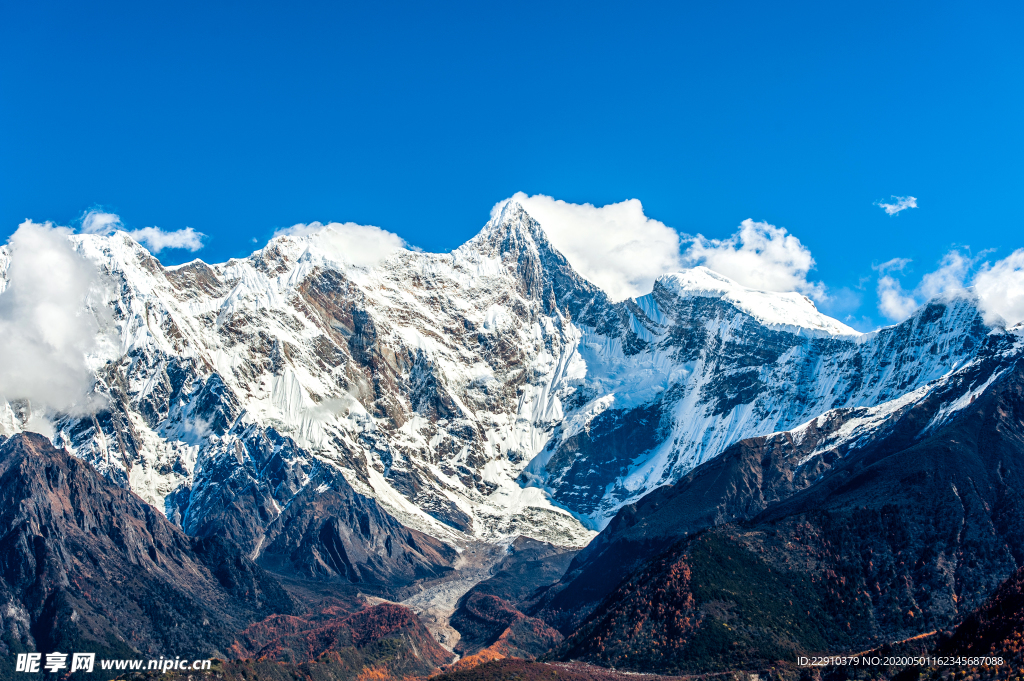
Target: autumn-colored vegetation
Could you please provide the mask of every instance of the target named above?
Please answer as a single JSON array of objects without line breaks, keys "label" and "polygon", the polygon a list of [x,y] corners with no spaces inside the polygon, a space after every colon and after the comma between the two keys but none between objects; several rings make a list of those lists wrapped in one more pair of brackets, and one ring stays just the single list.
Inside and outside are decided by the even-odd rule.
[{"label": "autumn-colored vegetation", "polygon": [[799,652],[848,649],[851,640],[844,630],[845,617],[837,617],[830,602],[829,584],[800,573],[775,569],[737,541],[711,531],[662,555],[620,586],[579,630],[544,659],[581,659],[618,668],[661,673],[685,673],[768,668],[781,661],[794,661]]},{"label": "autumn-colored vegetation", "polygon": [[[279,615],[269,617],[242,632],[231,649],[237,658],[216,663],[210,677],[219,681],[249,681],[256,679],[271,681],[378,681],[425,677],[452,660],[452,655],[438,644],[411,610],[393,603],[383,603],[353,613],[339,607],[331,607],[299,617]],[[172,681],[182,675],[171,673],[160,676],[161,681]],[[150,678],[144,674],[138,674],[139,680]]]},{"label": "autumn-colored vegetation", "polygon": [[[463,604],[451,619],[452,624],[464,634],[455,651],[475,660],[484,661],[509,657],[532,659],[546,652],[563,639],[562,635],[541,620],[527,616],[505,599],[492,595],[480,593],[470,593]],[[471,663],[463,661],[463,667]]]}]

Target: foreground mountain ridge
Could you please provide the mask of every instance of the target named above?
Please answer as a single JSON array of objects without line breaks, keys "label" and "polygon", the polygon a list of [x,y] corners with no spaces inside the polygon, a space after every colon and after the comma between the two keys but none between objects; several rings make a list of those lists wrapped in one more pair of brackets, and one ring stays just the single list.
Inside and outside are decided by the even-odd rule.
[{"label": "foreground mountain ridge", "polygon": [[[4,605],[0,621],[0,679],[45,677],[15,670],[15,655],[26,652],[92,652],[100,660],[153,659],[170,654],[196,659],[256,658],[262,667],[298,678],[309,678],[304,666],[320,661],[317,678],[348,681],[368,669],[398,677],[425,676],[452,659],[410,609],[393,603],[370,604],[348,585],[331,584],[321,573],[303,581],[287,574],[273,574],[255,563],[234,543],[221,537],[189,537],[136,495],[98,474],[92,466],[54,447],[44,436],[22,432],[0,443],[0,600]],[[123,675],[124,666],[112,668],[98,664],[91,673],[102,679]],[[352,555],[356,569],[367,569],[367,561]],[[391,583],[400,583],[401,575],[386,575]]]},{"label": "foreground mountain ridge", "polygon": [[[353,264],[330,229],[304,236],[280,236],[247,258],[213,266],[198,261],[167,269],[125,234],[71,236],[74,246],[117,284],[111,303],[118,352],[97,370],[97,391],[107,395],[109,407],[92,417],[60,417],[54,440],[161,509],[190,535],[222,529],[256,558],[270,542],[269,529],[282,513],[298,514],[337,475],[410,528],[452,543],[470,537],[502,542],[520,534],[566,546],[582,546],[624,506],[677,479],[742,439],[796,428],[836,409],[888,413],[919,401],[964,367],[1013,345],[1015,336],[986,326],[970,296],[932,302],[901,324],[863,335],[821,314],[803,295],[755,292],[702,267],[659,278],[649,295],[617,303],[576,273],[522,206],[510,201],[472,240],[448,255],[399,250],[371,268]],[[0,427],[13,434],[29,416],[30,406],[15,404],[1,407]]]},{"label": "foreground mountain ridge", "polygon": [[[1006,355],[994,381],[977,370],[964,372],[940,394],[918,402],[870,439],[820,451],[789,433],[743,441],[672,487],[656,490],[633,508],[623,510],[597,540],[576,556],[563,578],[526,609],[561,629],[568,639],[552,655],[647,671],[704,671],[766,667],[776,660],[796,660],[796,655],[861,650],[954,628],[1024,565],[1024,391],[1024,361]],[[954,394],[970,405],[936,428],[935,416]]]}]

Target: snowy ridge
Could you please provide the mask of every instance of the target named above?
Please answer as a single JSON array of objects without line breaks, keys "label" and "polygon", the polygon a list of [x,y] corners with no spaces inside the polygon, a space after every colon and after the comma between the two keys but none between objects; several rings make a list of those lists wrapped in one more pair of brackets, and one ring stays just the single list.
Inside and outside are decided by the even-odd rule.
[{"label": "snowy ridge", "polygon": [[[572,342],[577,331],[558,316],[537,315],[536,303],[516,294],[500,252],[466,248],[450,255],[397,252],[372,269],[350,264],[317,233],[302,237],[282,236],[246,259],[210,266],[198,261],[166,269],[125,235],[74,237],[76,247],[120,281],[118,333],[126,394],[116,397],[132,435],[130,446],[94,427],[76,435],[84,423],[67,421],[57,438],[193,530],[202,521],[231,467],[246,469],[254,481],[263,475],[252,456],[235,456],[249,426],[267,427],[297,443],[287,464],[295,469],[292,494],[302,488],[311,468],[321,462],[337,467],[359,491],[374,497],[405,524],[448,539],[462,532],[497,538],[528,532],[569,544],[586,542],[592,534],[538,490],[516,484],[518,471],[546,441],[545,431],[563,416],[556,391],[571,369],[571,352],[563,352],[563,338]],[[227,389],[230,420],[219,424],[199,401],[213,381]],[[512,362],[490,361],[478,348],[492,341]],[[474,329],[471,346],[451,337],[451,326]],[[166,393],[155,417],[144,417],[156,393]],[[185,385],[176,388],[169,368],[186,373]],[[452,455],[441,461],[432,452],[444,448]],[[520,390],[509,395],[509,377]],[[430,384],[427,391],[417,391],[417,382]]]},{"label": "snowy ridge", "polygon": [[[796,465],[801,465],[827,452],[838,452],[845,456],[879,437],[909,409],[931,395],[939,394],[939,404],[930,420],[917,436],[925,436],[954,419],[959,412],[969,406],[990,386],[1006,374],[1024,352],[1024,340],[1019,333],[1012,331],[1004,336],[1001,349],[991,356],[973,360],[910,392],[872,407],[844,408],[830,410],[792,429],[769,434],[768,438],[787,438],[799,447],[806,441],[813,442],[814,448],[802,454]],[[986,360],[996,366],[981,367]]]},{"label": "snowy ridge", "polygon": [[660,277],[657,283],[667,291],[680,296],[714,296],[728,302],[769,328],[799,335],[815,336],[845,336],[854,337],[862,335],[847,325],[820,313],[809,298],[799,293],[780,293],[760,291],[746,287],[703,266],[699,266],[683,272]]}]

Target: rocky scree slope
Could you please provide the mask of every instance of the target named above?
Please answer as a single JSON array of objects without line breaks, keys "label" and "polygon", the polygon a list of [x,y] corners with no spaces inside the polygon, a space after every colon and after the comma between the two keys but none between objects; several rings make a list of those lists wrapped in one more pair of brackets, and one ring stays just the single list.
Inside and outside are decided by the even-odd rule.
[{"label": "rocky scree slope", "polygon": [[484,651],[487,659],[512,656],[531,659],[543,653],[562,640],[562,636],[542,621],[524,614],[537,594],[561,578],[577,551],[521,537],[509,545],[507,555],[492,568],[492,575],[473,587],[461,597],[450,620],[451,625],[460,632],[461,637],[453,650],[463,656],[476,655]]},{"label": "rocky scree slope", "polygon": [[[702,267],[660,278],[649,296],[617,303],[580,276],[551,245],[539,224],[514,202],[506,205],[477,236],[449,255],[400,250],[372,267],[355,265],[330,228],[307,236],[281,236],[246,259],[165,268],[125,234],[71,236],[77,250],[96,263],[114,283],[111,357],[96,357],[96,391],[108,397],[108,408],[93,416],[57,418],[55,441],[158,507],[189,534],[225,533],[256,557],[281,538],[270,529],[286,509],[298,516],[317,490],[341,478],[405,526],[451,544],[469,536],[503,543],[520,534],[564,546],[582,546],[623,507],[680,478],[742,439],[789,429],[834,409],[868,409],[900,399],[913,399],[949,372],[979,359],[992,335],[969,296],[934,302],[903,324],[862,335],[819,313],[805,296],[751,291]],[[13,434],[30,415],[31,404],[0,404],[0,428]],[[297,558],[305,566],[320,562],[336,575],[355,573],[330,564],[325,547],[318,558]],[[421,566],[439,562],[405,542]]]}]

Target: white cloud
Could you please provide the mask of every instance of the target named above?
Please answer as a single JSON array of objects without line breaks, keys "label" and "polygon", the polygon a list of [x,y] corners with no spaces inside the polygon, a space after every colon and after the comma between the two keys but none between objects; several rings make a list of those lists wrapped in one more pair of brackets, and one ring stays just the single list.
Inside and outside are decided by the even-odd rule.
[{"label": "white cloud", "polygon": [[703,265],[746,286],[762,290],[783,292],[796,291],[822,302],[829,299],[824,283],[808,281],[807,276],[815,263],[810,251],[799,239],[780,227],[747,219],[742,222],[738,231],[727,239],[716,240],[697,235],[684,253],[684,261],[690,266]]},{"label": "white cloud", "polygon": [[492,218],[510,199],[519,202],[530,215],[540,223],[553,246],[562,253],[582,276],[602,289],[615,301],[646,294],[652,290],[654,280],[660,275],[679,271],[683,266],[680,256],[680,236],[675,230],[658,221],[645,216],[641,202],[635,199],[598,207],[591,204],[573,204],[544,195],[529,196],[519,192],[507,200],[498,202],[492,210]]},{"label": "white cloud", "polygon": [[118,231],[125,231],[132,239],[145,246],[153,253],[157,254],[166,249],[183,249],[195,252],[203,248],[202,240],[205,235],[188,227],[172,231],[166,231],[154,226],[126,231],[119,215],[94,209],[87,212],[81,217],[81,233],[106,235]]},{"label": "white cloud", "polygon": [[905,293],[899,281],[888,275],[879,278],[877,289],[879,311],[887,318],[893,321],[901,321],[911,315],[917,308],[919,304],[912,294]]},{"label": "white cloud", "polygon": [[[905,291],[899,282],[886,272],[902,269],[910,260],[895,259],[874,267],[882,274],[878,281],[879,310],[889,319],[897,322],[907,318],[920,306],[929,300],[967,294],[972,288],[985,322],[990,325],[1013,325],[1024,320],[1024,249],[1018,249],[1006,258],[992,263],[987,262],[977,266],[984,253],[973,258],[958,250],[951,251],[944,256],[937,269],[924,275],[918,285],[912,291]],[[972,279],[971,272],[977,270]]]},{"label": "white cloud", "polygon": [[977,258],[970,258],[958,251],[951,251],[942,258],[938,269],[925,275],[917,289],[919,297],[923,302],[938,297],[948,297],[962,293],[965,287],[964,283],[970,270],[974,265]]},{"label": "white cloud", "polygon": [[912,208],[917,208],[917,199],[912,196],[892,196],[893,203],[885,203],[880,200],[874,204],[882,208],[888,215],[893,216],[904,210]]},{"label": "white cloud", "polygon": [[81,219],[81,225],[80,232],[88,234],[108,234],[118,229],[122,229],[123,226],[118,215],[101,211],[101,210],[94,209],[84,213]]},{"label": "white cloud", "polygon": [[372,267],[393,253],[407,246],[405,241],[397,235],[375,226],[369,226],[352,223],[329,223],[325,225],[319,222],[306,223],[276,230],[273,236],[307,237],[318,242],[318,246],[332,253],[337,259],[362,267]]},{"label": "white cloud", "polygon": [[985,263],[974,279],[974,288],[981,302],[985,322],[992,325],[1002,323],[1011,326],[1024,320],[1024,249],[1018,249],[1006,258],[991,265]]},{"label": "white cloud", "polygon": [[103,314],[103,283],[95,266],[73,250],[68,240],[70,229],[25,221],[9,239],[10,263],[6,273],[7,285],[0,297],[0,393],[8,401],[29,399],[36,414],[41,409],[85,414],[99,405],[88,397],[93,384],[93,376],[86,363],[86,356],[97,350],[97,335],[100,329],[96,314]]},{"label": "white cloud", "polygon": [[873,265],[872,268],[876,270],[881,274],[884,274],[891,271],[903,271],[904,269],[912,260],[908,258],[894,258],[878,265]]},{"label": "white cloud", "polygon": [[912,260],[904,258],[896,258],[872,267],[880,273],[877,287],[878,309],[887,319],[897,322],[907,318],[921,305],[934,298],[945,298],[962,293],[965,289],[965,282],[971,269],[977,261],[977,257],[972,258],[959,251],[955,250],[947,253],[940,262],[938,269],[924,275],[920,283],[911,291],[905,291],[900,282],[888,273],[897,271],[902,272]]},{"label": "white cloud", "polygon": [[[331,223],[324,225],[319,222],[313,222],[308,224],[302,223],[296,224],[290,227],[277,229],[273,234],[271,238],[276,238],[280,236],[300,237],[306,237],[320,232],[338,223]],[[353,225],[356,223],[344,223]]]},{"label": "white cloud", "polygon": [[901,272],[913,261],[908,258],[901,258],[897,257],[871,267],[879,272],[880,276],[877,284],[878,310],[888,319],[894,321],[900,321],[910,316],[919,305],[913,295],[904,291],[900,282],[888,273],[893,272]]},{"label": "white cloud", "polygon": [[194,252],[203,248],[202,238],[206,235],[194,230],[190,227],[172,231],[165,231],[157,227],[145,227],[145,228],[128,231],[128,235],[137,242],[147,247],[152,253],[156,254],[166,249],[182,249]]}]

